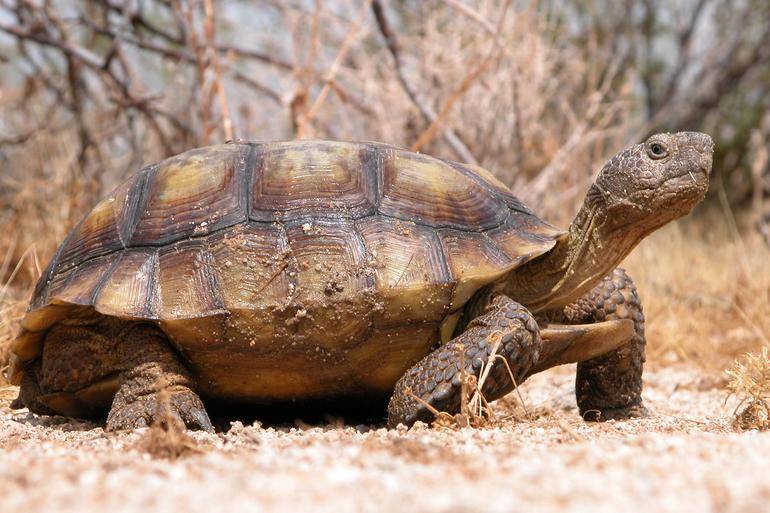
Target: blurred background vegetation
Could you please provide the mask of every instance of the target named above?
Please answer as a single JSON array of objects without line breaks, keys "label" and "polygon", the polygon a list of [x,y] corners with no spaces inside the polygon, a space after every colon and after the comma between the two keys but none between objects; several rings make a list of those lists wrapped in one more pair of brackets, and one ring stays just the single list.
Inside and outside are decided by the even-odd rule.
[{"label": "blurred background vegetation", "polygon": [[[592,0],[577,2],[558,0],[256,0],[0,0],[0,223],[0,280],[8,337],[42,265],[77,220],[121,178],[143,166],[192,147],[238,139],[320,138],[378,140],[489,168],[535,210],[561,225],[571,218],[595,172],[610,154],[657,131],[702,130],[717,140],[712,192],[697,227],[673,232],[630,262],[643,277],[640,287],[656,297],[651,308],[678,321],[691,317],[681,336],[717,337],[702,319],[720,317],[745,328],[736,347],[765,342],[769,273],[764,270],[764,196],[770,189],[770,3],[765,0]],[[669,267],[661,267],[660,245],[678,249]],[[652,326],[669,345],[673,337],[665,319]],[[693,307],[694,287],[713,290],[711,295]],[[696,350],[717,352],[724,336]],[[681,355],[695,349],[675,345],[664,350]],[[700,257],[703,273],[691,273]],[[704,317],[689,315],[700,307]]]}]

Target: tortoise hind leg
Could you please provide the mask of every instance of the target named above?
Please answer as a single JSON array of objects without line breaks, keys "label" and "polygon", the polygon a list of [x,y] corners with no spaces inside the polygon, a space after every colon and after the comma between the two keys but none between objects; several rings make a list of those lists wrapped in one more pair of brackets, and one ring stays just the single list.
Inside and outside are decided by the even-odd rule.
[{"label": "tortoise hind leg", "polygon": [[53,326],[46,335],[42,356],[24,365],[19,397],[12,403],[14,408],[28,407],[32,412],[43,414],[58,414],[75,417],[90,417],[102,415],[112,402],[107,422],[107,429],[128,429],[152,424],[157,414],[161,394],[168,396],[170,413],[191,428],[212,430],[211,424],[199,397],[192,390],[192,379],[162,331],[154,325],[132,323],[111,317],[89,316],[82,318],[73,318]]},{"label": "tortoise hind leg", "polygon": [[645,341],[643,312],[635,286],[623,269],[617,268],[592,290],[574,303],[565,307],[563,314],[570,323],[589,323],[620,319],[630,319],[634,321],[634,335],[628,344],[597,358],[578,363],[575,389],[579,410],[584,419],[591,421],[600,421],[646,416],[647,412],[641,397]]},{"label": "tortoise hind leg", "polygon": [[[162,410],[184,422],[187,427],[212,432],[213,428],[200,397],[193,391],[193,381],[188,371],[183,365],[161,330],[151,325],[139,325],[129,331],[117,347],[120,365],[124,369],[120,376],[120,386],[114,398],[107,420],[107,430],[129,429],[151,425]],[[163,404],[167,399],[167,408]]]},{"label": "tortoise hind leg", "polygon": [[[480,391],[487,401],[493,401],[513,390],[516,385],[521,383],[537,359],[541,344],[538,326],[531,314],[523,307],[506,296],[499,295],[490,302],[484,314],[473,320],[462,334],[433,351],[412,367],[398,381],[388,407],[388,425],[393,428],[400,423],[411,425],[418,420],[429,421],[434,417],[428,405],[438,410],[450,413],[459,413],[461,405],[461,377],[460,370],[464,364],[466,372],[478,378],[482,368],[490,358],[493,349],[506,360],[495,359]],[[516,383],[511,382],[508,367],[514,375]]]}]

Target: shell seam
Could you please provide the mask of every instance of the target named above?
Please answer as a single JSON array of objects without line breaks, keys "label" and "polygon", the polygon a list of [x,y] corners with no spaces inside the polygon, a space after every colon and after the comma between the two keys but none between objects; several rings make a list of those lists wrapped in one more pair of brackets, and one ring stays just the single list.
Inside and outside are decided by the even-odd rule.
[{"label": "shell seam", "polygon": [[250,221],[252,205],[252,189],[254,181],[254,176],[257,171],[257,161],[259,161],[259,165],[261,168],[262,160],[261,156],[263,147],[249,144],[247,145],[248,151],[243,171],[244,174],[242,186],[245,190],[245,220]]},{"label": "shell seam", "polygon": [[137,195],[137,197],[124,221],[124,225],[119,231],[124,232],[120,240],[127,241],[128,245],[124,244],[124,248],[131,247],[130,242],[133,237],[140,214],[141,209],[144,208],[148,195],[148,191],[150,182],[160,165],[156,164],[147,168],[145,173],[140,172],[137,182],[128,193],[129,196]]},{"label": "shell seam", "polygon": [[203,253],[206,264],[204,270],[211,292],[211,296],[215,307],[221,310],[225,310],[224,301],[221,294],[221,286],[219,277],[214,268],[213,256],[210,251],[207,244],[201,251]]},{"label": "shell seam", "polygon": [[108,279],[111,277],[124,255],[125,254],[119,254],[114,257],[114,261],[110,264],[109,268],[99,280],[95,286],[89,298],[89,304],[95,305],[96,301]]},{"label": "shell seam", "polygon": [[396,216],[384,213],[378,210],[377,214],[388,218],[407,222],[411,222],[417,225],[422,226],[436,230],[441,229],[451,229],[462,232],[469,233],[482,233],[496,229],[504,225],[510,217],[512,209],[506,208],[507,213],[503,219],[498,223],[482,230],[462,228],[452,225],[434,225],[421,221],[413,219],[406,219]]},{"label": "shell seam", "polygon": [[[156,314],[153,308],[153,297],[156,291],[159,287],[159,283],[156,278],[158,273],[157,269],[159,265],[159,252],[156,248],[152,248],[153,250],[149,257],[151,261],[148,273],[148,286],[145,301],[145,316],[149,319],[154,319]],[[157,297],[161,297],[159,293]]]},{"label": "shell seam", "polygon": [[382,150],[375,145],[370,144],[366,146],[372,151],[374,164],[371,170],[373,177],[369,177],[372,179],[372,186],[374,190],[374,211],[378,213],[382,197],[382,187],[380,183],[382,175]]}]

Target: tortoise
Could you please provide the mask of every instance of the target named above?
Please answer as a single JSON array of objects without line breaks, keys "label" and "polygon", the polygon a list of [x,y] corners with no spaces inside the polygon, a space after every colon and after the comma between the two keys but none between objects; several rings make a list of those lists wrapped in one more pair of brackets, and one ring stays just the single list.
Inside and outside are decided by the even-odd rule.
[{"label": "tortoise", "polygon": [[12,349],[9,379],[21,389],[12,407],[74,417],[106,417],[107,430],[129,429],[154,423],[162,399],[175,419],[192,429],[213,430],[204,403],[276,404],[340,398],[359,404],[388,398],[388,425],[431,419],[435,410],[458,412],[463,378],[475,375],[488,402],[503,396],[534,373],[562,363],[577,362],[576,395],[580,413],[589,421],[645,415],[641,394],[645,339],[643,312],[634,284],[618,265],[642,238],[667,222],[687,214],[706,194],[713,150],[712,138],[699,132],[659,133],[620,152],[603,166],[570,227],[564,232],[538,217],[487,170],[372,142],[295,141],[285,142],[233,142],[189,151],[145,168],[123,182],[68,234],[40,278]]}]

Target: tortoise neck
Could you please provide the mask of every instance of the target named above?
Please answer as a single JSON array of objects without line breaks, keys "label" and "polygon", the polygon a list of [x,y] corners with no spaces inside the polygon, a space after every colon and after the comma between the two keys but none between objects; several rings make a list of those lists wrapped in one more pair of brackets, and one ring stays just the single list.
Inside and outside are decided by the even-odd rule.
[{"label": "tortoise neck", "polygon": [[646,234],[628,226],[622,229],[613,229],[609,226],[606,205],[599,190],[592,186],[582,207],[570,226],[567,235],[556,243],[552,250],[516,269],[505,278],[502,287],[505,293],[535,313],[561,308],[573,302],[589,291],[605,276],[618,266],[625,257]]}]

